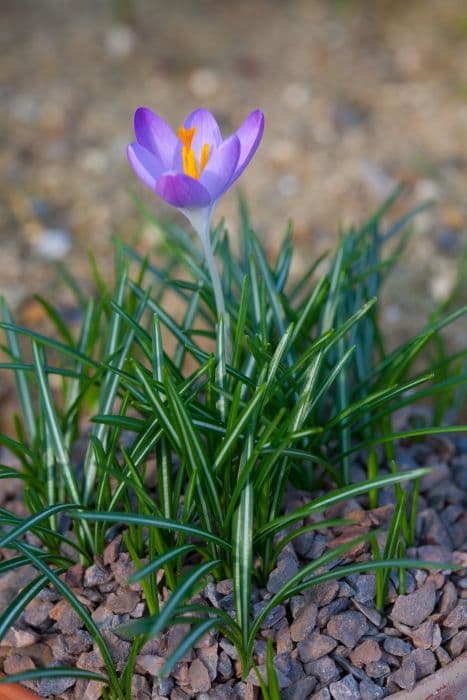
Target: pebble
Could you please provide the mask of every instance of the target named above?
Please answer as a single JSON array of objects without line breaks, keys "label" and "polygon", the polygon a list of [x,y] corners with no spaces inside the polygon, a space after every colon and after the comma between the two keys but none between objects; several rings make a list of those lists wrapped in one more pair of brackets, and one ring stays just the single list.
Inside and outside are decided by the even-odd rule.
[{"label": "pebble", "polygon": [[331,696],[329,691],[327,688],[323,688],[312,694],[308,700],[330,700]]},{"label": "pebble", "polygon": [[305,663],[315,660],[333,651],[337,645],[336,640],[327,635],[316,632],[311,635],[309,639],[298,644],[298,652],[301,660]]},{"label": "pebble", "polygon": [[368,606],[360,603],[354,599],[352,601],[354,607],[364,615],[375,627],[380,628],[383,623],[383,619],[381,614],[373,607]]},{"label": "pebble", "polygon": [[[269,612],[263,621],[261,625],[261,629],[273,628],[276,624],[286,616],[286,610],[284,605],[277,605]],[[267,605],[267,601],[260,601],[253,606],[255,617],[258,616]]]},{"label": "pebble", "polygon": [[402,664],[400,668],[391,674],[390,679],[400,688],[406,690],[412,690],[415,684],[416,678],[416,665],[413,659],[407,658]]},{"label": "pebble", "polygon": [[12,675],[17,673],[21,673],[26,671],[35,669],[36,667],[32,659],[27,656],[13,653],[6,657],[3,663],[3,669],[6,675]]},{"label": "pebble", "polygon": [[452,657],[455,658],[461,654],[467,647],[467,630],[462,630],[452,637],[447,643],[447,648]]},{"label": "pebble", "polygon": [[61,229],[47,229],[42,232],[34,243],[34,249],[37,254],[38,255],[46,260],[59,260],[64,258],[70,251],[72,242],[71,236],[69,232]]},{"label": "pebble", "polygon": [[52,695],[61,695],[74,686],[76,682],[76,678],[45,678],[40,681],[38,687],[38,693],[43,697],[48,697]]},{"label": "pebble", "polygon": [[355,584],[356,600],[361,603],[366,603],[374,600],[376,587],[376,578],[374,574],[370,574],[366,575],[359,575]]},{"label": "pebble", "polygon": [[227,680],[233,677],[233,666],[230,658],[223,649],[221,651],[218,658],[217,665],[217,671],[219,676],[221,680]]},{"label": "pebble", "polygon": [[84,579],[84,586],[89,588],[101,585],[107,583],[109,576],[106,570],[97,564],[93,564],[93,565],[87,568],[85,572]]},{"label": "pebble", "polygon": [[161,656],[145,654],[141,654],[136,657],[136,669],[140,672],[149,674],[155,677],[157,677],[165,663],[165,658]]},{"label": "pebble", "polygon": [[118,592],[110,594],[105,602],[105,606],[110,609],[113,613],[118,614],[131,613],[133,611],[140,600],[140,596],[137,592],[130,589],[124,590],[120,589]]},{"label": "pebble", "polygon": [[270,574],[267,584],[267,591],[273,594],[277,593],[287,582],[292,576],[298,572],[299,565],[296,556],[285,556],[278,561],[278,565]]},{"label": "pebble", "polygon": [[339,671],[333,659],[328,656],[324,656],[316,660],[313,660],[305,664],[304,668],[307,675],[316,676],[322,684],[326,685],[333,681],[338,680],[340,675]]},{"label": "pebble", "polygon": [[361,700],[379,700],[387,695],[386,690],[367,678],[360,682],[359,690],[361,698]]},{"label": "pebble", "polygon": [[350,611],[335,615],[329,621],[326,628],[329,635],[341,642],[346,646],[352,648],[356,645],[359,640],[368,630],[368,624],[364,616],[360,612]]},{"label": "pebble", "polygon": [[197,651],[197,655],[199,659],[203,662],[207,669],[209,674],[210,680],[214,681],[217,675],[218,657],[218,646],[216,643],[215,645],[201,648]]},{"label": "pebble", "polygon": [[392,609],[391,616],[394,621],[400,622],[414,627],[420,625],[433,611],[436,602],[435,587],[432,581],[424,584],[421,588],[408,595],[399,595],[396,600]]},{"label": "pebble", "polygon": [[413,648],[409,643],[399,638],[395,637],[387,637],[384,641],[383,646],[385,651],[392,655],[401,657],[405,656],[411,652]]},{"label": "pebble", "polygon": [[380,661],[371,662],[365,665],[365,670],[368,676],[372,678],[379,678],[388,675],[390,671],[390,667],[385,661],[379,660]]},{"label": "pebble", "polygon": [[450,612],[446,618],[443,623],[443,627],[452,628],[456,628],[465,627],[467,624],[467,601],[464,601],[460,603]]},{"label": "pebble", "polygon": [[190,665],[188,675],[191,688],[194,693],[206,692],[210,690],[211,686],[211,679],[208,670],[203,662],[199,659],[195,659]]},{"label": "pebble", "polygon": [[416,676],[417,680],[433,673],[436,667],[436,659],[432,651],[423,649],[416,649],[408,656],[408,660],[412,660],[415,664],[416,670]]},{"label": "pebble", "polygon": [[40,639],[37,633],[30,630],[23,630],[13,625],[9,629],[7,633],[0,641],[0,647],[12,647],[16,649],[26,647],[36,643]]},{"label": "pebble", "polygon": [[313,603],[308,603],[300,612],[290,627],[290,633],[291,639],[295,642],[301,642],[310,635],[314,628],[316,623],[318,611],[317,606]]},{"label": "pebble", "polygon": [[382,652],[378,644],[375,640],[369,639],[361,643],[353,649],[350,655],[350,658],[353,664],[358,667],[362,667],[366,664],[381,659]]},{"label": "pebble", "polygon": [[415,647],[423,649],[428,649],[432,646],[433,642],[434,628],[435,626],[432,620],[426,620],[422,625],[411,631],[410,636],[412,640]]},{"label": "pebble", "polygon": [[303,678],[297,681],[288,687],[282,690],[281,695],[281,700],[301,700],[310,696],[317,684],[317,679],[310,675],[309,677]]},{"label": "pebble", "polygon": [[330,684],[329,688],[331,695],[334,700],[354,700],[359,697],[359,692],[357,684],[354,678],[350,673],[338,681]]},{"label": "pebble", "polygon": [[316,604],[317,606],[322,607],[327,605],[332,602],[338,593],[340,587],[338,581],[332,581],[330,582],[321,583],[311,587],[306,593],[307,600]]},{"label": "pebble", "polygon": [[438,609],[441,614],[446,616],[455,608],[458,598],[456,586],[449,580],[445,585],[442,593]]},{"label": "pebble", "polygon": [[49,620],[49,611],[53,608],[53,604],[48,601],[44,601],[37,597],[32,600],[28,605],[23,614],[24,623],[33,627],[40,628],[44,626]]}]

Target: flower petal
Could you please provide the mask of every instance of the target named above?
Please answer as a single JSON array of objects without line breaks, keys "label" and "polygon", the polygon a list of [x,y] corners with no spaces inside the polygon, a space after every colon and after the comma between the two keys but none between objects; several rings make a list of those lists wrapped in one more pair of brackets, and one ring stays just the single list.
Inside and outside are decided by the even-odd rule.
[{"label": "flower petal", "polygon": [[241,149],[237,167],[231,182],[235,180],[239,177],[250,161],[258,147],[262,137],[264,129],[264,115],[261,110],[254,110],[246,119],[236,132],[236,135],[240,142]]},{"label": "flower petal", "polygon": [[159,177],[156,183],[155,188],[156,193],[165,201],[169,204],[178,208],[198,208],[205,207],[211,204],[212,198],[207,189],[197,180],[189,176],[178,172],[173,171],[165,173]]},{"label": "flower petal", "polygon": [[199,163],[202,147],[204,143],[208,144],[211,149],[217,148],[222,142],[222,138],[220,130],[216,120],[210,112],[204,109],[197,109],[190,114],[185,121],[184,125],[187,129],[192,127],[196,127],[196,132],[193,139],[192,146]]},{"label": "flower petal", "polygon": [[240,154],[240,142],[235,134],[224,141],[212,154],[201,176],[200,181],[209,191],[213,200],[217,199],[229,186],[236,168]]},{"label": "flower petal", "polygon": [[149,151],[155,154],[163,164],[166,170],[171,169],[175,150],[178,143],[178,139],[172,129],[163,119],[146,107],[141,107],[136,110],[134,118],[134,127],[136,138],[138,143]]},{"label": "flower petal", "polygon": [[127,147],[127,153],[129,161],[135,173],[148,187],[154,191],[157,179],[166,169],[160,160],[158,156],[152,153],[138,143],[134,142]]}]

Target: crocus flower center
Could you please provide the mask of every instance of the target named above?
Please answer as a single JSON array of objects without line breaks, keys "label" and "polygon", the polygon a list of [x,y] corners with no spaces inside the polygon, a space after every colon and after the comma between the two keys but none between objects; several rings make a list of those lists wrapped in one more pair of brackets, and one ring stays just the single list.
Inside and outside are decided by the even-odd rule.
[{"label": "crocus flower center", "polygon": [[177,133],[178,136],[183,145],[182,152],[182,158],[183,170],[185,174],[195,179],[199,179],[208,161],[210,153],[210,149],[209,144],[203,143],[201,151],[199,167],[198,165],[194,151],[192,147],[192,141],[196,131],[196,126],[187,129],[181,125]]}]

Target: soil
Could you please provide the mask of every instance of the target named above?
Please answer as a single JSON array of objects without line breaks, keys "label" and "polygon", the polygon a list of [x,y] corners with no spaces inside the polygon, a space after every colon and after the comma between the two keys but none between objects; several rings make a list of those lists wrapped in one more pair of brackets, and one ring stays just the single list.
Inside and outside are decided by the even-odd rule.
[{"label": "soil", "polygon": [[[91,279],[86,250],[92,248],[104,276],[112,276],[111,234],[130,239],[141,221],[127,192],[134,189],[159,216],[175,215],[137,182],[125,159],[125,146],[132,138],[132,113],[139,104],[147,104],[176,127],[188,112],[200,105],[213,109],[225,133],[235,129],[252,109],[260,106],[267,116],[264,142],[241,182],[252,208],[254,224],[273,253],[289,218],[295,220],[296,274],[301,274],[301,261],[334,247],[339,226],[363,221],[399,181],[408,182],[407,196],[401,200],[400,211],[432,198],[436,207],[418,218],[416,240],[387,292],[386,326],[394,341],[414,328],[451,290],[466,232],[467,161],[464,149],[467,135],[467,13],[461,0],[378,0],[259,0],[251,1],[177,0],[162,5],[148,0],[81,1],[65,0],[6,0],[2,3],[0,84],[2,193],[0,211],[3,260],[0,291],[28,322],[39,324],[43,313],[31,298],[34,293],[60,294],[52,285],[51,260],[64,261],[84,281]],[[237,223],[235,194],[228,193],[219,208],[235,238]],[[142,245],[148,250],[154,246],[155,232],[143,226]],[[457,324],[454,343],[465,348],[467,327]]]},{"label": "soil", "polygon": [[[265,677],[266,639],[273,638],[276,653],[274,661],[281,692],[284,699],[311,698],[316,700],[358,698],[373,700],[413,687],[415,683],[462,654],[467,647],[467,441],[462,437],[432,439],[425,443],[399,445],[397,459],[400,469],[429,464],[433,470],[421,480],[415,546],[406,555],[426,561],[457,563],[458,571],[413,569],[407,572],[405,594],[400,594],[397,574],[391,575],[386,606],[382,612],[374,607],[375,577],[370,572],[320,584],[274,608],[263,623],[254,648],[254,660]],[[190,627],[179,626],[148,642],[137,656],[132,698],[183,700],[187,698],[257,698],[260,686],[254,670],[242,681],[237,653],[228,640],[214,632],[207,634],[183,657],[169,677],[157,683],[154,678]],[[103,671],[103,663],[95,643],[72,608],[52,588],[47,588],[29,605],[0,644],[0,669],[7,673],[56,664]],[[77,563],[63,575],[66,583],[86,606],[107,641],[117,669],[122,671],[128,657],[129,643],[118,636],[118,625],[145,615],[146,606],[139,583],[128,587],[127,579],[134,570],[120,534],[113,534],[102,556],[88,569]],[[285,547],[264,589],[253,588],[252,609],[255,615],[296,570],[321,554],[373,528],[381,528],[379,543],[383,548],[394,507],[393,489],[381,490],[377,509],[369,510],[364,498],[337,505],[314,519],[345,516],[356,523],[345,528],[324,528],[300,536]],[[27,684],[44,697],[71,700],[100,698],[100,685],[96,681],[56,679]],[[232,580],[209,583],[193,600],[209,606],[219,607],[233,616]],[[34,574],[28,567],[0,578],[0,599],[3,607]],[[349,562],[369,560],[369,545],[361,543],[321,572]],[[4,490],[0,505],[20,513],[23,507],[16,491]],[[309,494],[290,490],[286,507],[295,508],[309,501]],[[354,479],[364,478],[362,459],[353,464]],[[169,595],[161,580],[161,603]]]}]

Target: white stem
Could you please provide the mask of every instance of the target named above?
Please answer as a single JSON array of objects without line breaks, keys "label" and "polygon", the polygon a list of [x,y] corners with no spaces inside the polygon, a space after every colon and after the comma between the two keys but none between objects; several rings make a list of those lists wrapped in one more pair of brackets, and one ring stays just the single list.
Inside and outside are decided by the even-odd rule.
[{"label": "white stem", "polygon": [[217,313],[218,318],[223,317],[224,321],[224,331],[226,362],[230,364],[232,356],[232,346],[230,334],[230,322],[228,313],[226,309],[220,276],[216,261],[213,252],[210,236],[210,229],[213,211],[211,208],[209,211],[205,210],[200,212],[196,212],[198,216],[193,212],[183,211],[187,216],[200,237],[208,269],[211,279],[213,287]]}]

